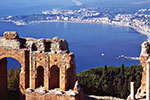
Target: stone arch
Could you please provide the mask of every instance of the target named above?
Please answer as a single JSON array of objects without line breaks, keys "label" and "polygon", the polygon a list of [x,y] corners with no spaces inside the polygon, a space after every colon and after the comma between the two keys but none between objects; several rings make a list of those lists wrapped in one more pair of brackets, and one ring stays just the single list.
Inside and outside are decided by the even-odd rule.
[{"label": "stone arch", "polygon": [[[3,56],[3,59],[1,56],[0,61],[0,77],[1,75],[0,80],[0,96],[1,98],[0,99],[5,100],[7,100],[9,95],[8,94],[8,89],[7,91],[8,85],[8,81],[7,76],[8,78],[7,73],[7,58],[15,59],[17,61],[21,64],[21,66],[23,65],[19,62],[21,61],[19,61],[14,57],[7,56]],[[21,85],[20,83],[19,86]]]},{"label": "stone arch", "polygon": [[[19,82],[20,81],[19,85],[20,93],[20,98],[25,98],[26,88],[30,87],[29,86],[29,52],[25,50],[12,49],[8,47],[9,48],[0,48],[0,68],[5,68],[3,69],[7,71],[7,62],[6,58],[9,57],[17,60],[21,65],[21,71],[19,76],[20,76]],[[6,97],[7,99],[7,92],[4,91],[4,89],[6,90],[7,88],[8,87],[3,84],[8,81],[2,82],[4,81],[0,81],[0,97],[4,97],[2,98],[0,98],[0,99],[5,100]],[[3,74],[1,75],[0,76],[0,80],[3,80],[3,77],[5,81],[7,79],[6,74],[8,74],[3,72],[3,71],[1,72],[0,70],[0,74]]]},{"label": "stone arch", "polygon": [[59,88],[60,88],[60,70],[58,66],[54,65],[49,69],[50,74],[49,81],[49,85],[50,89]]},{"label": "stone arch", "polygon": [[12,58],[16,60],[22,65],[21,57],[17,57],[13,55],[2,55],[4,56],[0,56],[0,60],[7,58],[7,57]]},{"label": "stone arch", "polygon": [[44,68],[42,66],[38,66],[37,71],[37,79],[36,88],[42,86],[44,86]]},{"label": "stone arch", "polygon": [[[71,83],[71,78],[72,80],[71,76],[72,78],[72,68],[68,68],[66,72],[67,72],[67,82],[70,83]],[[72,84],[68,84],[67,89],[72,89],[72,87],[73,89]]]}]

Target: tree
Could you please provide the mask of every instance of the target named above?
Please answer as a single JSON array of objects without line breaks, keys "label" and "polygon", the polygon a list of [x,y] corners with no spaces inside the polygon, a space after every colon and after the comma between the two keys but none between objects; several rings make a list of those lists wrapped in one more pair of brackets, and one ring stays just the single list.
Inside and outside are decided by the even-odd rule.
[{"label": "tree", "polygon": [[15,72],[13,68],[10,68],[8,71],[8,91],[11,90],[15,90],[14,86],[15,84],[14,80],[15,80],[14,76]]},{"label": "tree", "polygon": [[111,96],[118,97],[126,99],[129,94],[130,88],[129,89],[131,79],[134,79],[136,87],[135,89],[137,90],[139,88],[142,75],[142,66],[140,65],[136,65],[128,67],[127,67],[122,64],[120,67],[112,66],[107,67],[106,65],[101,67],[98,67],[86,70],[79,73],[78,76],[79,82],[81,86],[86,94],[99,95]]},{"label": "tree", "polygon": [[121,72],[120,72],[122,77],[124,77],[124,64],[122,64],[121,67]]},{"label": "tree", "polygon": [[106,76],[108,75],[107,65],[105,65],[104,68],[103,75]]},{"label": "tree", "polygon": [[8,91],[17,91],[19,87],[19,77],[20,69],[18,65],[15,71],[13,68],[10,68],[8,71]]},{"label": "tree", "polygon": [[15,85],[16,89],[19,89],[19,80],[20,70],[19,66],[17,66],[14,77],[15,77],[16,87]]}]

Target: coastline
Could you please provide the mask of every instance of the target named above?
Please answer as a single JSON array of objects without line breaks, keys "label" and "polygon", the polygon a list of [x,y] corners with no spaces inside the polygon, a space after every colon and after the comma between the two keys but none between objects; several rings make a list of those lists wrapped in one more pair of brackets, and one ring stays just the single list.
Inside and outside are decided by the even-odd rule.
[{"label": "coastline", "polygon": [[148,37],[149,40],[150,36],[150,17],[149,12],[150,14],[150,9],[140,9],[135,12],[136,13],[124,14],[112,13],[112,14],[107,11],[101,12],[99,8],[78,8],[80,9],[71,10],[55,9],[48,11],[42,11],[41,13],[29,15],[23,16],[25,15],[19,16],[14,16],[0,17],[0,21],[5,22],[10,22],[18,26],[24,26],[28,24],[36,23],[51,22],[55,22],[72,23],[79,23],[98,24],[113,25],[118,26],[129,27],[142,34]]},{"label": "coastline", "polygon": [[28,24],[37,23],[45,23],[56,22],[69,23],[81,23],[94,24],[100,24],[113,25],[118,26],[129,27],[133,29],[137,32],[146,36],[148,37],[146,38],[150,38],[150,32],[146,32],[139,29],[135,27],[128,25],[123,25],[111,23],[98,22],[94,22],[80,21],[61,21],[51,20],[45,21],[47,20],[43,21],[45,20],[41,21],[33,21],[30,23]]},{"label": "coastline", "polygon": [[[34,21],[28,22],[28,24],[39,23],[48,23],[55,22],[70,23],[78,23],[93,24],[100,24],[111,25],[118,26],[129,27],[133,29],[137,32],[146,36],[147,36],[147,40],[148,39],[150,38],[150,32],[146,32],[141,30],[136,27],[134,27],[130,25],[117,24],[109,22],[102,22],[98,21],[100,22],[85,21],[70,21],[56,20],[43,20],[41,21]],[[2,22],[9,22],[14,24],[18,26],[23,26],[28,25],[24,22],[17,22],[9,20],[0,20]]]}]

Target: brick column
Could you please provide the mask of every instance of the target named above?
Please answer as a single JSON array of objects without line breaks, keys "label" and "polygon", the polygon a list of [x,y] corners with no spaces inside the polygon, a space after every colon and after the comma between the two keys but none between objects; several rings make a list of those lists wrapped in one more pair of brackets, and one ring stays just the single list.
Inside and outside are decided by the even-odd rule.
[{"label": "brick column", "polygon": [[148,59],[147,64],[146,78],[146,100],[150,100],[150,59]]},{"label": "brick column", "polygon": [[35,76],[36,70],[35,72],[36,67],[35,56],[36,55],[32,53],[34,52],[30,51],[30,70],[29,68],[30,80],[29,78],[30,81],[29,82],[30,86],[29,87],[33,89],[37,88],[36,87],[36,79],[35,81],[36,74]]},{"label": "brick column", "polygon": [[60,80],[59,83],[60,89],[64,91],[67,90],[67,75],[66,71],[64,67],[63,66],[61,70],[60,68],[60,77],[59,75]]},{"label": "brick column", "polygon": [[0,60],[0,100],[7,100],[7,62],[6,58],[4,58]]},{"label": "brick column", "polygon": [[49,88],[49,77],[47,69],[48,70],[46,67],[44,70],[44,88],[47,90],[49,90],[50,86]]}]

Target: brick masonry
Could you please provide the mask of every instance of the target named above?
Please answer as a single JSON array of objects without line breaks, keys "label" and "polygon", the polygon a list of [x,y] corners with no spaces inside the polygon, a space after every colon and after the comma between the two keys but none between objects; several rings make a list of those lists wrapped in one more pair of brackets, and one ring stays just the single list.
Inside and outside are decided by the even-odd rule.
[{"label": "brick masonry", "polygon": [[[21,98],[26,98],[26,100],[38,100],[82,100],[82,97],[83,93],[77,81],[76,75],[75,68],[74,54],[70,52],[68,48],[68,44],[64,39],[60,39],[56,37],[52,39],[43,39],[23,38],[19,37],[18,33],[16,32],[5,32],[3,37],[0,37],[0,100],[6,100],[7,98],[7,63],[6,57],[10,57],[16,59],[21,65],[22,66],[20,74],[20,84]],[[43,91],[47,91],[41,94],[36,90]],[[55,93],[51,94],[50,92],[55,89]],[[71,92],[66,92],[69,91]],[[72,94],[67,94],[70,93]]]}]

